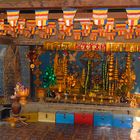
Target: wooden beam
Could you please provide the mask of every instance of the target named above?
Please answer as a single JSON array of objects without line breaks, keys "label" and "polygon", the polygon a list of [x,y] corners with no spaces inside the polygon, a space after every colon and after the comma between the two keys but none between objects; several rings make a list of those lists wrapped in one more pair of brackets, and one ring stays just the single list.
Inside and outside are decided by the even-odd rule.
[{"label": "wooden beam", "polygon": [[41,9],[50,8],[48,9],[63,8],[71,7],[78,8],[100,8],[104,7],[109,8],[118,8],[135,7],[140,7],[140,3],[139,0],[106,0],[21,0],[0,0],[0,9]]},{"label": "wooden beam", "polygon": [[[127,17],[126,12],[108,12],[108,16],[109,18],[122,19],[126,19]],[[92,12],[90,13],[76,13],[75,18],[92,18]],[[49,19],[53,19],[57,20],[58,18],[62,18],[63,17],[63,13],[49,13]],[[20,14],[20,18],[27,19],[35,19],[35,14]],[[0,15],[0,19],[6,19],[7,17],[8,16],[4,13],[1,13]]]},{"label": "wooden beam", "polygon": [[[100,42],[104,43],[106,42],[110,42],[105,39],[107,38],[101,38],[99,37],[97,41],[92,41],[88,38],[90,37],[83,37],[80,41],[76,41],[73,39],[73,35],[72,37],[67,37],[63,40],[58,39],[58,38],[57,34],[56,36],[52,36],[51,38],[47,39],[42,39],[37,36],[34,37],[36,38],[26,38],[22,36],[18,36],[20,37],[14,39],[13,41],[15,45],[43,45],[45,41],[46,43],[46,41],[49,42],[57,42],[55,41],[60,42],[97,42],[95,43]],[[136,37],[138,38],[127,40],[123,38],[125,37],[121,37],[117,36],[113,42],[119,42],[130,43],[134,42],[132,43],[139,43],[140,37]]]},{"label": "wooden beam", "polygon": [[0,44],[5,44],[9,45],[14,44],[13,41],[12,37],[8,36],[0,36]]}]

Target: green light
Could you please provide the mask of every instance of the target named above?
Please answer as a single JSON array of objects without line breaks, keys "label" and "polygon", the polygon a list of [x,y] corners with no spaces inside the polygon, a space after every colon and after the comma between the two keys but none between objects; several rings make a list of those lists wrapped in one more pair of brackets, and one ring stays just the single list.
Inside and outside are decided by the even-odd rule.
[{"label": "green light", "polygon": [[54,71],[52,67],[47,67],[45,72],[43,76],[43,86],[44,88],[48,88],[52,85],[55,85],[56,83],[56,77],[54,73]]}]

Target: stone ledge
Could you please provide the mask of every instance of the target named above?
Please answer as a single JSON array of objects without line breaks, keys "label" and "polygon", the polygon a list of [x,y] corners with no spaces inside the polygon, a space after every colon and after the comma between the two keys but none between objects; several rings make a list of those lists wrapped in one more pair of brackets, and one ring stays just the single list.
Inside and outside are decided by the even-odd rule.
[{"label": "stone ledge", "polygon": [[112,112],[114,114],[126,114],[134,116],[140,116],[140,109],[138,108],[123,107],[113,106],[94,105],[77,104],[60,103],[45,103],[33,102],[29,102],[29,103],[22,107],[22,111],[23,113],[28,112],[60,112],[58,111],[67,112],[83,112],[83,113],[85,112],[92,113],[96,111],[108,112]]}]

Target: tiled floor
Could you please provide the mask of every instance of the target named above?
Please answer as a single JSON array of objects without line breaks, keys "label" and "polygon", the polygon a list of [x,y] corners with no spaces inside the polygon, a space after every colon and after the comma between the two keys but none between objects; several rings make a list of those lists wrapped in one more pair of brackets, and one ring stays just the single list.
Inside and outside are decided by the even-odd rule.
[{"label": "tiled floor", "polygon": [[13,128],[9,126],[0,126],[0,140],[130,140],[130,130],[128,129],[122,129],[103,127],[98,128],[94,128],[90,126],[76,125],[75,126],[73,125],[55,124],[45,123],[31,123],[27,125],[19,124],[18,123],[17,127]]}]

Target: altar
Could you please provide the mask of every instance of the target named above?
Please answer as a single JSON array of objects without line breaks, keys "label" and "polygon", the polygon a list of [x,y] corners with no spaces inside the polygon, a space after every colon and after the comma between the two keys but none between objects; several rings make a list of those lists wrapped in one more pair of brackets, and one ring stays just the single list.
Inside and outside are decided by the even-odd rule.
[{"label": "altar", "polygon": [[[27,0],[24,2],[12,0],[11,1],[1,0],[0,5],[0,94],[0,105],[2,108],[0,111],[0,117],[1,121],[9,121],[12,127],[16,127],[19,121],[24,120],[23,123],[27,125],[31,123],[40,124],[40,122],[46,123],[69,125],[75,126],[79,125],[86,125],[93,128],[106,128],[106,130],[127,129],[132,130],[139,134],[140,118],[140,72],[139,74],[140,63],[140,5],[138,0],[134,2],[121,0],[119,2],[113,1],[72,0],[70,1],[64,0],[50,1],[52,0],[40,1],[37,0],[33,1]],[[6,115],[4,110],[6,105],[8,106]]]}]

